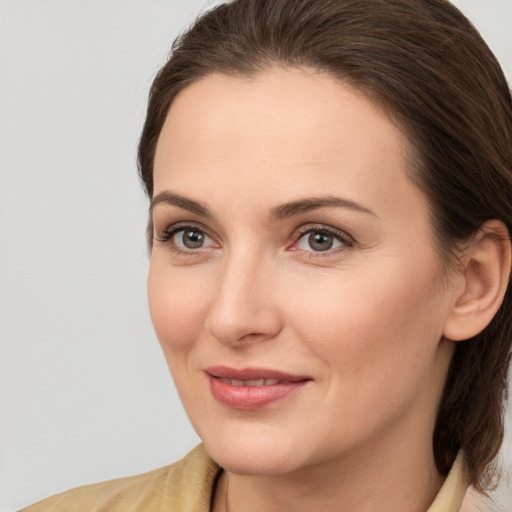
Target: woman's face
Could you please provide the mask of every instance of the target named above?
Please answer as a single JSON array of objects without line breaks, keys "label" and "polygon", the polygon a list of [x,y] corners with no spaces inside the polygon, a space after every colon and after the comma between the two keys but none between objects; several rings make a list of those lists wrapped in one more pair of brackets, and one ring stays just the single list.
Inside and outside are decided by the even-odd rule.
[{"label": "woman's face", "polygon": [[421,449],[431,455],[430,446],[437,408],[452,351],[452,343],[440,339],[456,293],[442,274],[434,248],[426,199],[406,175],[407,145],[398,129],[361,94],[327,76],[314,71],[274,68],[251,79],[212,74],[182,91],[174,101],[159,139],[155,157],[153,206],[154,236],[148,283],[151,317],[186,411],[213,458],[230,471],[248,474],[282,474],[317,464],[359,460]]}]

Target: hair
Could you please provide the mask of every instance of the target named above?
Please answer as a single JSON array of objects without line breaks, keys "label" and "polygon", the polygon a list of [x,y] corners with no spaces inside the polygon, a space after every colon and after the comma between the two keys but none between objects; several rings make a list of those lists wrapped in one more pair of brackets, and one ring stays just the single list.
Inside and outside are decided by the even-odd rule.
[{"label": "hair", "polygon": [[[405,134],[413,155],[410,176],[429,198],[435,243],[443,262],[453,263],[461,242],[469,240],[488,219],[500,219],[512,233],[512,100],[507,82],[495,57],[472,24],[447,0],[236,0],[206,12],[174,42],[169,59],[157,75],[151,87],[147,115],[138,150],[139,174],[149,198],[153,193],[153,162],[158,138],[173,100],[187,85],[213,73],[251,77],[274,66],[307,68],[326,73],[360,91],[383,109]],[[469,482],[482,492],[493,488],[496,478],[495,460],[503,440],[507,376],[512,337],[512,293],[510,285],[499,311],[484,331],[471,339],[457,343],[446,382],[433,435],[433,449],[438,472],[447,474],[459,450],[463,450]]]}]

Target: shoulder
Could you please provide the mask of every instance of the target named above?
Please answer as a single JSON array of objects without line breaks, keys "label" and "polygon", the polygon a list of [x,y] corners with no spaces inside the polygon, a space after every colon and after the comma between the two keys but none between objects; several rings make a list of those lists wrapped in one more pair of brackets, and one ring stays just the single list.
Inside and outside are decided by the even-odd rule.
[{"label": "shoulder", "polygon": [[143,474],[80,487],[49,498],[28,507],[20,512],[133,512],[138,511],[165,512],[208,512],[215,481],[220,469],[205,451],[201,444],[180,461],[168,466]]}]

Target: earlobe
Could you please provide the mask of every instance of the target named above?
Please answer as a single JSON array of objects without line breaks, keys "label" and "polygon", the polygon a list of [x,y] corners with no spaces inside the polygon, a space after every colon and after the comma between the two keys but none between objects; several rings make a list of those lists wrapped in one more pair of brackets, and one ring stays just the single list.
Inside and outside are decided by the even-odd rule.
[{"label": "earlobe", "polygon": [[485,223],[476,235],[470,246],[465,249],[464,262],[461,277],[463,281],[463,291],[454,297],[453,306],[447,319],[443,333],[445,338],[454,341],[466,340],[479,334],[490,322],[498,310],[503,300],[509,281],[511,269],[511,245],[509,233],[504,223],[498,220],[490,220]]}]

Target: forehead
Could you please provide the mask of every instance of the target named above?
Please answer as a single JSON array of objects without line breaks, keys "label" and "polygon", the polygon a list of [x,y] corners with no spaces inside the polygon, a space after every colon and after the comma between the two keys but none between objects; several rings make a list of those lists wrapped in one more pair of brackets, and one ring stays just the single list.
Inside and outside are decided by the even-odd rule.
[{"label": "forehead", "polygon": [[[181,193],[211,195],[212,191],[227,199],[230,194],[242,195],[249,201],[261,187],[266,189],[265,199],[282,202],[280,195],[328,194],[334,191],[348,196],[367,195],[378,201],[405,194],[422,195],[406,176],[408,145],[401,132],[376,105],[358,91],[328,75],[307,69],[290,69],[274,68],[250,78],[214,74],[192,84],[179,93],[172,105],[158,141],[154,166],[155,193],[170,188],[178,188]],[[218,189],[219,182],[223,184],[223,194]]]},{"label": "forehead", "polygon": [[[250,130],[254,137],[266,135],[273,143],[264,145],[265,153],[278,149],[281,154],[288,147],[282,143],[306,139],[316,144],[308,148],[312,150],[319,148],[321,140],[330,143],[335,136],[337,145],[351,142],[343,134],[344,129],[369,142],[371,138],[397,143],[404,149],[407,145],[401,134],[377,106],[359,91],[325,73],[303,68],[273,68],[250,77],[212,74],[188,86],[179,93],[172,104],[158,142],[175,142],[173,150],[177,151],[181,137],[194,136],[198,142],[209,143],[209,150],[220,151],[226,142],[243,150],[248,148],[251,141],[246,138],[246,129]],[[225,138],[226,134],[230,136],[229,142]],[[157,149],[163,149],[161,143]]]}]

